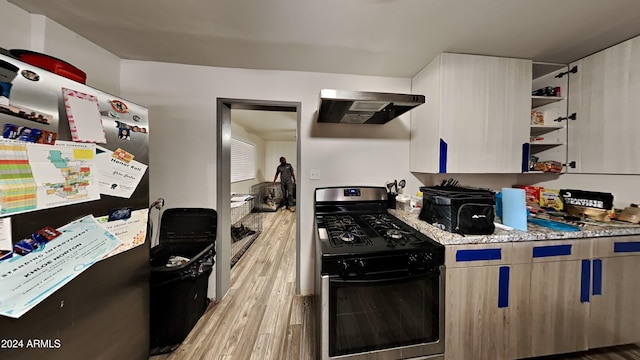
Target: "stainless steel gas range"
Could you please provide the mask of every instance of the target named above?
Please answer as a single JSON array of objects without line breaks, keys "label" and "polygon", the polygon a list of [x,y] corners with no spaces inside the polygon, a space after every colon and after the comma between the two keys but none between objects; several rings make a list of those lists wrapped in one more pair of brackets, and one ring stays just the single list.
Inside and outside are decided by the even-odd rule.
[{"label": "stainless steel gas range", "polygon": [[319,359],[444,359],[444,247],[387,212],[387,195],[384,187],[330,187],[315,189],[316,265],[316,297],[319,338],[318,355]]}]

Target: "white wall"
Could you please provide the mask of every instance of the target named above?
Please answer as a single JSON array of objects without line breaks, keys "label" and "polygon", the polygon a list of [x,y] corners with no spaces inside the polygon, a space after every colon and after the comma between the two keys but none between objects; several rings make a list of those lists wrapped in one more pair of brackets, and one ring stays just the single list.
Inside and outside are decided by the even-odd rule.
[{"label": "white wall", "polygon": [[0,48],[9,49],[29,49],[31,42],[31,21],[30,23],[31,15],[27,12],[10,3],[5,0],[0,0]]},{"label": "white wall", "polygon": [[285,157],[288,163],[292,164],[296,178],[297,180],[300,175],[297,170],[297,151],[296,142],[288,141],[267,141],[266,144],[265,163],[264,164],[266,181],[272,181],[275,174],[277,166],[280,164],[279,159],[282,155]]},{"label": "white wall", "polygon": [[103,91],[114,95],[119,96],[120,92],[119,82],[120,66],[120,58],[89,41],[57,23],[41,15],[33,15],[33,20],[35,24],[42,23],[42,26],[35,26],[31,28],[41,28],[45,32],[42,34],[32,34],[38,37],[43,37],[44,48],[38,48],[32,45],[31,50],[41,52],[68,62],[83,71],[87,74],[87,85],[97,88]]},{"label": "white wall", "polygon": [[[151,197],[165,197],[167,206],[191,206],[216,207],[216,145],[216,98],[222,98],[301,102],[301,110],[299,167],[294,163],[298,176],[301,196],[298,200],[297,210],[300,221],[301,294],[313,293],[313,195],[315,187],[347,185],[384,185],[385,181],[397,177],[406,178],[411,188],[418,189],[418,181],[408,173],[409,149],[409,114],[384,125],[317,124],[315,120],[319,91],[323,88],[393,92],[410,92],[410,79],[311,73],[220,68],[137,61],[123,61],[121,81],[122,96],[145,105],[150,109]],[[309,168],[321,169],[321,179],[312,181],[308,179]],[[190,131],[175,131],[181,127]]]},{"label": "white wall", "polygon": [[87,85],[94,87],[111,94],[119,96],[120,58],[105,50],[57,23],[41,15],[33,15],[4,0],[0,0],[0,47],[7,49],[25,49],[43,53],[63,60],[84,71],[87,75]]}]

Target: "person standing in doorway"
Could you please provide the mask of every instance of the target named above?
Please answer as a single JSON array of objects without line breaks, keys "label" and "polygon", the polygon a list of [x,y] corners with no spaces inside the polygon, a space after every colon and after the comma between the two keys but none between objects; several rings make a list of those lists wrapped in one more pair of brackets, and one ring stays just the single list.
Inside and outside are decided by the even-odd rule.
[{"label": "person standing in doorway", "polygon": [[294,193],[294,185],[296,182],[294,171],[292,165],[286,162],[286,157],[280,157],[280,163],[277,169],[273,181],[274,185],[279,175],[280,175],[281,186],[283,197],[283,205],[288,209],[295,212]]}]

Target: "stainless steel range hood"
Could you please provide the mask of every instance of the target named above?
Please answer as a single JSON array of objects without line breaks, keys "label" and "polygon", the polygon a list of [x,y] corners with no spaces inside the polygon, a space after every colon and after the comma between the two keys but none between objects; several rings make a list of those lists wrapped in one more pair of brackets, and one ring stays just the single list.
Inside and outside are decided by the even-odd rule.
[{"label": "stainless steel range hood", "polygon": [[317,122],[334,123],[367,124],[383,124],[395,118],[417,106],[425,102],[425,96],[421,95],[351,91],[327,89],[323,89],[320,93],[320,102]]}]

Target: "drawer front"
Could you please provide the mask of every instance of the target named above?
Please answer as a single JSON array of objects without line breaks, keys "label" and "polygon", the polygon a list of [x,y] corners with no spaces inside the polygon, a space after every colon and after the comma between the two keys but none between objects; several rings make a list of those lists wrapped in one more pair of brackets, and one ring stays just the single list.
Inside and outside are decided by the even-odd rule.
[{"label": "drawer front", "polygon": [[479,244],[465,245],[447,246],[445,252],[445,266],[448,268],[456,268],[482,266],[501,265],[509,263],[512,251],[512,243],[497,243],[495,244]]},{"label": "drawer front", "polygon": [[542,262],[564,261],[573,260],[587,259],[591,257],[591,247],[592,241],[589,237],[585,239],[567,240],[541,241],[536,241],[527,243],[529,247],[528,251],[528,255],[533,263]]},{"label": "drawer front", "polygon": [[640,255],[640,236],[636,235],[631,236],[620,236],[596,238],[593,239],[593,257],[596,258],[617,257],[626,256],[636,256]]}]

